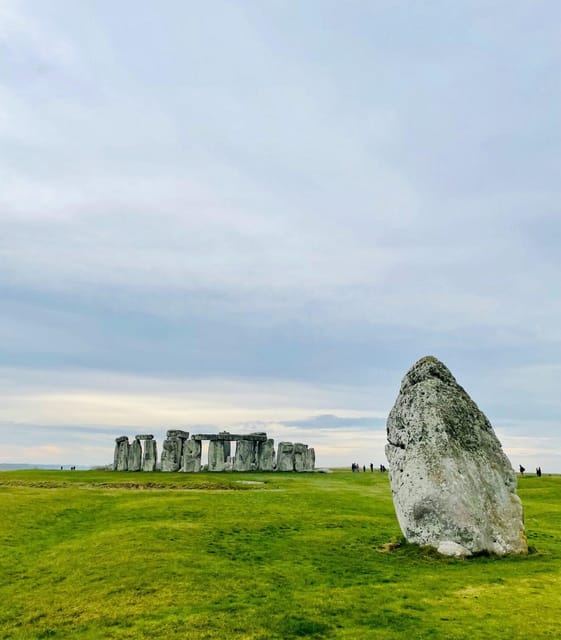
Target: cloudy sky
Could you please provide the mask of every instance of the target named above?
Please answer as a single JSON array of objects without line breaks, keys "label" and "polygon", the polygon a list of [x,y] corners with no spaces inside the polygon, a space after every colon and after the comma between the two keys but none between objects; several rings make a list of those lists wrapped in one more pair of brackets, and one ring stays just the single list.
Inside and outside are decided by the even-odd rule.
[{"label": "cloudy sky", "polygon": [[0,0],[0,462],[100,465],[112,461],[114,437],[150,431],[161,441],[166,429],[264,431],[277,440],[300,440],[316,446],[318,466],[384,462],[385,420],[407,368],[428,353],[442,359],[491,420],[514,465],[561,472],[561,161],[561,4],[554,0],[466,0],[422,2],[385,0],[149,1],[127,0]]}]

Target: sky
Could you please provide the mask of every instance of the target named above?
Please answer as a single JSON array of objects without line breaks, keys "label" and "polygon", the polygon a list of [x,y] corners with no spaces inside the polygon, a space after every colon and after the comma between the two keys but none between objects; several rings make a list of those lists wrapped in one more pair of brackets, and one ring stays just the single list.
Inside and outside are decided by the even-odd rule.
[{"label": "sky", "polygon": [[152,432],[161,443],[168,428],[184,428],[192,433],[265,431],[276,440],[302,441],[316,448],[317,467],[384,463],[385,419],[397,396],[402,376],[418,358],[430,354],[442,360],[489,418],[514,466],[561,473],[561,161],[561,4],[553,0],[466,0],[422,2],[385,0],[227,1],[0,0],[0,463],[101,465],[111,463],[116,436]]}]

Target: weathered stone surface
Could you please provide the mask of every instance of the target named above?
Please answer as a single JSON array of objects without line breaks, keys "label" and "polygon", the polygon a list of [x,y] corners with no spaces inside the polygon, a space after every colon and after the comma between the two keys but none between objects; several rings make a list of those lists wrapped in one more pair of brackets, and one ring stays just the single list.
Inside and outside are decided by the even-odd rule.
[{"label": "weathered stone surface", "polygon": [[236,450],[236,454],[234,459],[233,468],[234,471],[250,471],[255,469],[255,444],[259,444],[251,440],[241,440],[237,442]]},{"label": "weathered stone surface", "polygon": [[308,446],[302,443],[294,443],[294,470],[298,472],[302,472],[306,470],[306,464],[307,452]]},{"label": "weathered stone surface", "polygon": [[171,430],[167,430],[166,437],[169,438],[175,438],[188,439],[189,437],[189,432],[183,431],[185,430],[173,429],[169,429]]},{"label": "weathered stone surface", "polygon": [[182,471],[187,472],[199,472],[201,469],[201,445],[200,441],[192,440],[188,440],[184,442]]},{"label": "weathered stone surface", "polygon": [[289,442],[280,442],[278,446],[277,457],[277,471],[294,471],[294,447],[293,443]]},{"label": "weathered stone surface", "polygon": [[259,443],[258,456],[258,469],[264,471],[273,471],[275,467],[275,460],[274,439],[267,439],[265,442]]},{"label": "weathered stone surface", "polygon": [[140,434],[135,436],[135,438],[138,440],[150,440],[154,439],[154,438],[153,434]]},{"label": "weathered stone surface", "polygon": [[[218,436],[224,436],[224,441],[223,445],[224,449],[224,456],[226,463],[230,462],[230,467],[232,462],[228,460],[231,456],[231,440],[229,440],[230,433],[227,431],[222,431],[224,432],[219,432]],[[226,466],[228,467],[228,463]]]},{"label": "weathered stone surface", "polygon": [[224,471],[226,468],[226,459],[223,440],[210,440],[208,448],[208,471]]},{"label": "weathered stone surface", "polygon": [[306,452],[305,463],[305,470],[312,473],[315,469],[315,448],[307,448]]},{"label": "weathered stone surface", "polygon": [[156,470],[157,458],[157,442],[153,439],[146,439],[144,445],[144,453],[143,457],[142,470],[146,472],[151,472]]},{"label": "weathered stone surface", "polygon": [[135,438],[129,446],[128,451],[128,471],[137,472],[141,470],[142,466],[142,446],[140,443],[140,441]]},{"label": "weathered stone surface", "polygon": [[114,452],[114,459],[113,470],[118,471],[128,471],[128,456],[129,446],[128,437],[122,436],[115,439],[116,444]]},{"label": "weathered stone surface", "polygon": [[516,493],[516,477],[488,420],[446,367],[435,358],[427,357],[418,361],[404,377],[397,400],[388,417],[386,454],[389,462],[392,493],[398,521],[407,540],[416,544],[433,546],[441,553],[458,556],[487,551],[501,555],[528,552],[524,533],[522,505]]},{"label": "weathered stone surface", "polygon": [[267,435],[262,433],[256,434],[238,435],[240,434],[231,434],[227,432],[223,432],[216,434],[195,434],[190,437],[195,440],[222,441],[228,441],[232,442],[236,441],[245,440],[261,441],[262,442],[267,440]]},{"label": "weathered stone surface", "polygon": [[169,430],[167,433],[168,437],[164,441],[162,446],[161,465],[161,472],[171,472],[178,471],[182,465],[184,441],[188,436],[187,432],[175,430]]}]

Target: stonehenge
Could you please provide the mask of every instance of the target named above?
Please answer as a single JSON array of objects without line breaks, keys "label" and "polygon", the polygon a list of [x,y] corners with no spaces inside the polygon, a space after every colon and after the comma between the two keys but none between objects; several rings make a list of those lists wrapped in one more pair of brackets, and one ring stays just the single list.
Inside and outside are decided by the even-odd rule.
[{"label": "stonehenge", "polygon": [[[215,434],[194,434],[189,437],[189,432],[178,429],[171,429],[166,432],[166,437],[163,443],[160,463],[158,466],[157,443],[152,434],[144,434],[136,435],[131,443],[126,435],[115,439],[113,471],[155,471],[159,468],[163,472],[175,472],[196,473],[204,469],[212,472],[235,471],[241,472],[260,471],[313,472],[315,468],[315,450],[302,443],[280,442],[275,458],[274,440],[267,437],[266,432],[258,432],[240,435],[225,431]],[[205,467],[202,462],[203,441],[208,441],[208,462]]]},{"label": "stonehenge", "polygon": [[[127,436],[119,436],[116,440],[113,469],[117,471],[155,471],[157,462],[157,446],[153,435],[142,434],[136,436],[131,444]],[[140,441],[144,442],[144,448],[143,448]]]},{"label": "stonehenge", "polygon": [[150,472],[156,470],[157,460],[157,447],[153,435],[136,435],[136,441],[144,441],[144,445],[142,461],[142,471]]},{"label": "stonehenge", "polygon": [[259,443],[258,462],[259,469],[263,471],[273,471],[276,467],[275,462],[274,439],[268,439]]},{"label": "stonehenge", "polygon": [[136,437],[129,446],[128,453],[128,471],[140,471],[142,468],[142,447],[139,440]]},{"label": "stonehenge", "polygon": [[180,430],[168,430],[166,440],[165,439],[162,446],[161,465],[161,470],[167,472],[178,471],[182,465],[184,444],[190,433]]},{"label": "stonehenge", "polygon": [[277,469],[280,471],[294,471],[294,445],[289,442],[280,442],[279,445],[277,455]]},{"label": "stonehenge", "polygon": [[121,471],[128,471],[128,466],[129,446],[128,437],[123,436],[116,438],[116,443],[114,457],[114,470]]},{"label": "stonehenge", "polygon": [[225,471],[227,463],[230,463],[227,459],[226,452],[223,440],[210,440],[208,448],[208,471]]},{"label": "stonehenge", "polygon": [[192,439],[190,440],[185,440],[184,443],[181,471],[186,472],[199,472],[201,469],[201,456],[202,450],[200,441]]}]

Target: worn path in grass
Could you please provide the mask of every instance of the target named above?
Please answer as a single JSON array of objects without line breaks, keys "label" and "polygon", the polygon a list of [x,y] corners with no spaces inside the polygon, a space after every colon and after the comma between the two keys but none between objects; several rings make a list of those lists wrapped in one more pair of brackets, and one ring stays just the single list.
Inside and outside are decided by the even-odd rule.
[{"label": "worn path in grass", "polygon": [[521,477],[518,489],[524,503],[528,538],[538,552],[526,558],[441,559],[434,554],[405,544],[389,552],[387,543],[400,538],[386,475],[341,471],[330,474],[136,474],[101,472],[21,471],[0,473],[0,639],[57,638],[104,639],[136,638],[197,639],[384,638],[558,638],[561,621],[561,477]]}]

